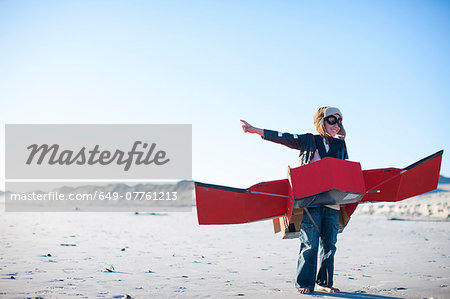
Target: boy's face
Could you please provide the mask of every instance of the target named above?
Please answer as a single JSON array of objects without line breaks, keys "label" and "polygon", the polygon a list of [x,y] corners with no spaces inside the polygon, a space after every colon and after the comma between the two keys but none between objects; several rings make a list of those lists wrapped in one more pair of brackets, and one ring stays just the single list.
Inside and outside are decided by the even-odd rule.
[{"label": "boy's face", "polygon": [[[332,125],[330,124],[325,120],[324,122],[325,126],[325,130],[328,136],[334,137],[339,133],[340,129],[339,122],[337,122]],[[341,119],[341,116],[338,114],[333,114],[332,117],[333,115],[336,119],[337,120]]]}]

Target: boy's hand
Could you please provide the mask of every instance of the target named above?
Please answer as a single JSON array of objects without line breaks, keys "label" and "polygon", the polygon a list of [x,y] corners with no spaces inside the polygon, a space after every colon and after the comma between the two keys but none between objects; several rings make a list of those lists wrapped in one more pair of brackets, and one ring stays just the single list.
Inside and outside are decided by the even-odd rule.
[{"label": "boy's hand", "polygon": [[245,124],[241,126],[243,127],[242,128],[245,133],[249,132],[250,133],[254,133],[250,130],[254,127],[252,126],[247,122],[244,120],[239,120]]},{"label": "boy's hand", "polygon": [[254,127],[244,120],[239,120],[245,124],[241,126],[243,127],[242,128],[245,133],[255,133],[259,135],[263,136],[264,134],[263,130],[258,128]]}]

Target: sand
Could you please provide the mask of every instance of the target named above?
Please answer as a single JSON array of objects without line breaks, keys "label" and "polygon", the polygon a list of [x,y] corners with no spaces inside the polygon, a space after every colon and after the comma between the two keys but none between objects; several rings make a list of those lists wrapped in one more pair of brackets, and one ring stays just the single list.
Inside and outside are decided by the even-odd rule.
[{"label": "sand", "polygon": [[405,219],[422,221],[425,220],[450,220],[450,184],[440,184],[437,190],[418,196],[407,199],[399,202],[391,203],[383,202],[370,204],[361,204],[358,208],[358,213],[377,215],[383,215],[389,218]]},{"label": "sand", "polygon": [[[394,213],[389,216],[376,212],[377,208],[371,212],[360,210],[353,216],[344,232],[338,236],[337,250],[335,265],[335,286],[342,290],[342,294],[332,295],[317,292],[312,295],[298,295],[294,286],[297,255],[299,248],[299,240],[281,240],[279,233],[274,235],[271,220],[241,225],[198,226],[195,210],[189,213],[156,213],[137,214],[128,212],[108,213],[10,213],[0,212],[0,298],[40,297],[45,298],[127,298],[202,298],[296,298],[309,296],[325,298],[450,298],[450,222],[423,216],[412,221],[389,220]],[[450,200],[447,194],[438,196],[447,204]],[[437,199],[437,193],[426,195]]]}]

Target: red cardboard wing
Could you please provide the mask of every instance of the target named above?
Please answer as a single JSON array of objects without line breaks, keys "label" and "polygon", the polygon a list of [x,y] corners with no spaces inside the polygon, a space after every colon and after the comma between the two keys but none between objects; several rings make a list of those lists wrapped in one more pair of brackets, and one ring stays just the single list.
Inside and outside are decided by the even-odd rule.
[{"label": "red cardboard wing", "polygon": [[442,150],[421,160],[403,169],[392,168],[369,170],[363,171],[367,191],[362,201],[382,201],[393,202],[402,200],[431,191],[437,188],[443,152]]},{"label": "red cardboard wing", "polygon": [[[330,158],[326,158],[310,164],[290,169],[288,179],[259,183],[247,189],[241,189],[195,182],[195,186],[198,220],[200,224],[232,224],[243,223],[284,216],[290,219],[293,207],[303,207],[318,204],[324,204],[316,199],[327,195],[335,199],[337,204],[344,204],[348,217],[354,212],[359,201],[398,201],[436,189],[438,182],[443,151],[440,151],[403,169],[390,168],[361,171],[360,163]],[[298,205],[302,199],[307,199],[312,201]],[[356,196],[364,196],[362,200]]]},{"label": "red cardboard wing", "polygon": [[287,203],[289,199],[288,192],[288,182],[287,179],[256,184],[248,189],[241,189],[196,182],[195,187],[197,208],[197,212],[199,224],[234,224],[243,223],[272,218],[285,215]]}]

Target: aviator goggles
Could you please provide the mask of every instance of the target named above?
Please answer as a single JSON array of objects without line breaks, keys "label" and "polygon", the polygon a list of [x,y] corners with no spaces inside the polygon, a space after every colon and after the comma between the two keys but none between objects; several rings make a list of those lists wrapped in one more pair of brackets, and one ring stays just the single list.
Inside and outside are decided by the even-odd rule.
[{"label": "aviator goggles", "polygon": [[342,123],[342,118],[337,118],[336,116],[332,115],[329,116],[324,119],[329,125],[333,125],[337,123],[340,126]]}]

